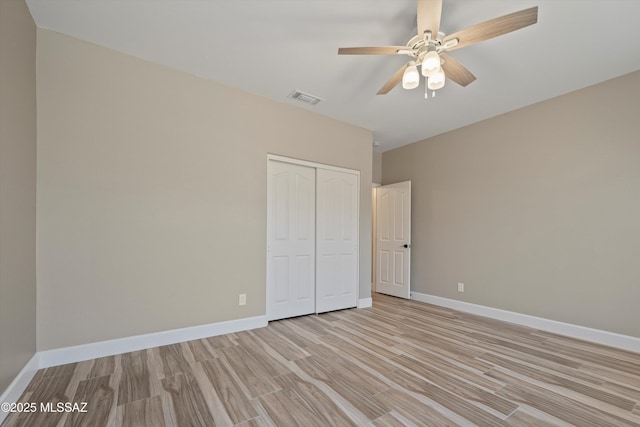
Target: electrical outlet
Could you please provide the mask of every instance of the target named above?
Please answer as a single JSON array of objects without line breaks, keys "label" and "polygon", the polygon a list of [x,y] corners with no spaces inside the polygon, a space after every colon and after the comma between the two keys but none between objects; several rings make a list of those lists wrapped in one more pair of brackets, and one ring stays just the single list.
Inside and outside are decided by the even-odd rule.
[{"label": "electrical outlet", "polygon": [[458,292],[464,292],[464,283],[460,283],[459,281],[458,286]]},{"label": "electrical outlet", "polygon": [[241,306],[246,305],[246,294],[239,294],[239,305]]}]

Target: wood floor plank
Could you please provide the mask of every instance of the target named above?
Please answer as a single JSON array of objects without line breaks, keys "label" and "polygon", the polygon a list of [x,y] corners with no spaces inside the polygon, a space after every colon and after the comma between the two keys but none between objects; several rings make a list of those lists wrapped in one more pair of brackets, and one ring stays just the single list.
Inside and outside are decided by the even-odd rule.
[{"label": "wood floor plank", "polygon": [[268,327],[275,332],[287,337],[291,341],[300,348],[304,349],[309,346],[320,343],[321,341],[317,339],[315,335],[307,333],[304,328],[296,327],[295,321],[299,318],[294,319],[287,319],[271,322]]},{"label": "wood floor plank", "polygon": [[249,398],[243,393],[239,383],[231,373],[225,364],[220,359],[210,359],[200,363],[203,369],[225,408],[228,415],[234,424],[240,423],[256,417],[259,415],[251,403]]},{"label": "wood floor plank", "polygon": [[460,425],[445,415],[432,406],[420,401],[407,392],[394,389],[389,389],[384,392],[379,394],[377,398],[388,406],[394,408],[394,412],[399,413],[405,418],[417,426],[424,427],[446,427]]},{"label": "wood floor plank", "polygon": [[[581,382],[593,384],[597,386],[604,384],[604,380],[596,375],[585,371],[582,366],[575,368],[542,359],[522,353],[512,352],[507,349],[501,349],[499,352],[494,349],[476,358],[490,364],[491,369],[496,366],[495,360],[508,360],[517,362],[522,364],[540,369],[550,373],[581,381]],[[490,369],[484,371],[488,372]]]},{"label": "wood floor plank", "polygon": [[263,371],[271,376],[279,376],[290,372],[289,368],[268,354],[263,345],[263,341],[252,335],[247,333],[238,338],[238,343],[241,348],[253,357],[262,370]]},{"label": "wood floor plank", "polygon": [[150,392],[150,374],[148,366],[148,350],[143,350],[139,351],[127,353],[121,355],[121,365],[122,373],[118,390],[117,406],[137,400],[151,397]]},{"label": "wood floor plank", "polygon": [[360,366],[337,353],[336,353],[326,346],[322,345],[318,345],[310,348],[308,350],[316,356],[315,360],[322,360],[324,367],[334,376],[340,376],[371,395],[373,395],[388,388],[388,385],[383,382],[375,376],[365,370]]},{"label": "wood floor plank", "polygon": [[34,387],[38,384],[41,379],[59,376],[68,376],[73,375],[78,364],[79,363],[71,363],[62,365],[55,366],[38,370],[34,376],[28,387],[26,388],[25,393],[32,392]]},{"label": "wood floor plank", "polygon": [[[398,327],[395,319],[391,320],[387,317],[379,316],[376,311],[368,310],[360,310],[356,311],[343,311],[335,314],[343,322],[350,322],[362,328],[366,325],[370,329],[385,334],[390,337],[395,337],[398,333]],[[338,323],[340,326],[342,323]]]},{"label": "wood floor plank", "polygon": [[561,336],[549,332],[535,330],[532,334],[544,338],[546,342],[552,345],[556,345],[568,349],[575,349],[596,352],[605,356],[619,360],[624,360],[638,363],[638,353],[627,350],[616,348],[595,343],[576,338]]},{"label": "wood floor plank", "polygon": [[568,346],[556,343],[543,343],[541,348],[570,358],[579,360],[599,366],[605,363],[610,367],[618,371],[636,375],[640,372],[640,362],[627,360],[617,357],[613,358],[596,350],[590,350]]},{"label": "wood floor plank", "polygon": [[506,416],[507,416],[517,409],[517,405],[486,390],[470,382],[467,382],[434,367],[405,356],[400,356],[397,360],[406,370],[414,375],[421,376],[439,387],[446,389],[470,401],[475,401],[495,410]]},{"label": "wood floor plank", "polygon": [[546,372],[543,370],[528,366],[519,362],[511,361],[499,356],[489,355],[484,355],[484,359],[498,366],[523,375],[536,380],[566,388],[572,390],[601,401],[621,408],[628,411],[632,410],[636,402],[634,401],[606,391],[601,388],[602,384],[587,384],[555,374]]},{"label": "wood floor plank", "polygon": [[238,424],[235,424],[235,427],[266,427],[267,425],[264,420],[261,417],[257,417]]},{"label": "wood floor plank", "polygon": [[[356,333],[354,333],[345,328],[340,327],[335,329],[332,333],[346,341],[356,344],[358,344],[369,352],[390,359],[398,355],[398,353],[390,350],[390,346],[381,341],[380,343],[379,335],[369,337],[365,337]],[[392,340],[394,346],[400,344],[398,341]]]},{"label": "wood floor plank", "polygon": [[481,425],[492,426],[502,426],[506,425],[503,419],[476,406],[463,397],[452,392],[447,389],[441,388],[427,381],[400,370],[385,374],[388,378],[408,390],[422,395],[455,413],[460,415],[472,423]]},{"label": "wood floor plank", "polygon": [[607,412],[550,390],[523,381],[497,370],[486,373],[509,383],[509,385],[496,393],[508,399],[528,405],[574,425],[585,426],[602,426],[607,425],[640,427],[640,424],[621,416]]},{"label": "wood floor plank", "polygon": [[239,379],[249,392],[251,399],[264,394],[270,393],[280,388],[273,380],[270,373],[266,371],[260,362],[250,353],[240,346],[235,346],[222,349],[217,351],[224,356],[228,364],[233,367],[234,371]]},{"label": "wood floor plank", "polygon": [[295,324],[296,326],[305,330],[310,334],[315,335],[316,338],[319,338],[327,334],[331,330],[335,327],[331,322],[324,321],[321,317],[314,315],[308,316],[302,316],[294,320],[296,320]]},{"label": "wood floor plank", "polygon": [[162,383],[166,391],[170,393],[176,418],[176,424],[180,426],[215,426],[215,422],[209,410],[195,377],[189,372],[184,372],[163,379]]},{"label": "wood floor plank", "polygon": [[486,371],[490,369],[490,365],[485,364],[476,358],[484,352],[472,344],[465,344],[453,342],[450,340],[442,340],[437,336],[428,332],[421,334],[415,332],[402,334],[401,338],[409,345],[420,350],[425,349],[429,352],[448,360],[456,361],[466,366],[473,367],[479,371]]},{"label": "wood floor plank", "polygon": [[397,418],[391,413],[386,413],[373,421],[372,424],[375,427],[404,427],[406,423],[404,423]]},{"label": "wood floor plank", "polygon": [[[391,360],[363,349],[335,335],[329,335],[324,338],[324,343],[330,347],[336,348],[338,353],[351,357],[360,363],[380,373],[392,371],[399,367],[391,362]],[[307,349],[318,349],[318,346],[311,346]]]},{"label": "wood floor plank", "polygon": [[162,406],[162,402],[160,396],[154,396],[150,398],[139,400],[125,404],[123,410],[124,412],[122,424],[123,427],[169,427],[165,424]]},{"label": "wood floor plank", "polygon": [[309,356],[309,353],[305,351],[287,339],[284,335],[276,333],[270,328],[260,328],[253,331],[255,335],[286,359],[291,361]]},{"label": "wood floor plank", "polygon": [[435,335],[444,338],[449,338],[459,342],[466,342],[470,341],[468,334],[475,331],[469,328],[464,322],[457,318],[437,318],[432,315],[427,314],[423,314],[419,316],[405,316],[398,320],[398,324],[403,331],[410,332],[416,332],[420,333],[423,329],[431,332]]},{"label": "wood floor plank", "polygon": [[204,399],[213,418],[216,425],[225,426],[229,426],[234,425],[225,408],[216,390],[213,388],[208,376],[204,370],[201,362],[192,365],[192,370],[191,372],[195,378]]},{"label": "wood floor plank", "polygon": [[61,376],[73,374],[78,364],[79,363],[71,363],[62,365],[50,367],[39,371],[34,378],[35,379],[43,378],[47,378],[55,376]]},{"label": "wood floor plank", "polygon": [[186,342],[190,350],[194,357],[194,362],[201,362],[201,361],[217,357],[213,350],[210,346],[207,340],[203,339],[199,339]]},{"label": "wood floor plank", "polygon": [[[86,412],[75,411],[68,414],[66,420],[65,427],[94,427],[107,426],[109,422],[109,416],[115,404],[115,394],[113,389],[110,384],[111,375],[91,378],[80,382],[74,397],[72,403],[79,405],[79,409],[86,409]],[[81,407],[86,401],[86,408]]]},{"label": "wood floor plank", "polygon": [[540,418],[528,413],[521,410],[517,410],[506,419],[508,425],[515,427],[529,426],[542,427],[558,427],[563,424],[551,422]]},{"label": "wood floor plank", "polygon": [[610,391],[618,395],[627,397],[632,400],[635,400],[636,402],[640,402],[640,389],[626,386],[615,383],[609,382],[602,383],[602,388],[605,390]]},{"label": "wood floor plank", "polygon": [[526,344],[539,345],[547,341],[548,338],[535,334],[537,330],[526,326],[509,323],[476,315],[469,313],[461,313],[457,320],[457,325],[463,330],[468,332],[475,332],[493,335],[501,338]]},{"label": "wood floor plank", "polygon": [[185,353],[185,348],[179,343],[177,344],[166,345],[158,348],[163,367],[163,372],[165,377],[170,377],[180,373],[184,373],[190,370],[189,363]]},{"label": "wood floor plank", "polygon": [[116,368],[116,356],[108,356],[99,358],[93,360],[93,363],[91,369],[87,378],[101,377],[106,375],[110,375],[114,373]]},{"label": "wood floor plank", "polygon": [[220,336],[208,337],[205,339],[211,348],[214,350],[230,347],[236,345],[235,338],[235,334],[231,334],[221,335]]},{"label": "wood floor plank", "polygon": [[279,383],[283,390],[296,394],[300,400],[304,402],[309,409],[314,413],[314,418],[324,421],[326,426],[355,426],[356,424],[325,394],[317,387],[311,383],[303,380],[293,372],[288,374],[276,377],[276,381]]},{"label": "wood floor plank", "polygon": [[396,333],[397,329],[394,331],[389,330],[386,333],[381,327],[369,325],[369,324],[360,322],[358,318],[351,316],[352,318],[346,316],[343,320],[335,325],[339,330],[343,330],[352,335],[357,337],[366,339],[367,342],[374,344],[382,348],[391,348],[399,343]]},{"label": "wood floor plank", "polygon": [[475,359],[461,357],[457,359],[450,359],[437,352],[432,352],[431,349],[421,349],[410,346],[399,346],[398,348],[405,355],[417,361],[440,371],[449,373],[457,377],[478,385],[493,392],[503,386],[501,384],[482,375],[491,369],[492,365],[484,362],[480,363]]},{"label": "wood floor plank", "polygon": [[305,358],[297,360],[296,363],[301,370],[311,377],[325,384],[335,391],[369,419],[373,420],[388,412],[391,409],[384,405],[372,394],[367,393],[364,388],[346,378],[341,375],[336,375],[335,371],[326,366],[323,362],[314,357]]},{"label": "wood floor plank", "polygon": [[[319,314],[316,316],[318,317],[324,321],[329,322],[337,322],[341,319],[336,315],[340,313],[340,311],[336,311],[334,312],[327,312]],[[340,310],[343,311],[345,310]]]},{"label": "wood floor plank", "polygon": [[574,368],[580,368],[584,363],[572,359],[557,355],[554,351],[545,351],[525,345],[519,344],[499,338],[485,334],[475,333],[471,335],[479,341],[478,346],[482,348],[486,348],[490,350],[494,350],[498,348],[503,350],[506,349],[538,358],[547,361]]},{"label": "wood floor plank", "polygon": [[317,418],[317,417],[298,396],[285,390],[278,390],[278,391],[259,397],[257,400],[264,409],[266,414],[275,426],[292,427],[302,426],[317,427],[327,427],[323,420]]},{"label": "wood floor plank", "polygon": [[640,373],[634,375],[624,372],[620,372],[614,369],[610,368],[607,364],[597,365],[586,364],[580,367],[580,371],[596,376],[604,381],[620,384],[636,390],[640,390]]},{"label": "wood floor plank", "polygon": [[253,427],[354,425],[369,426],[449,426],[460,425],[505,426],[640,426],[640,354],[612,348],[418,302],[374,294],[372,307],[275,321],[263,328],[191,341],[38,370],[19,401],[53,405],[85,398],[93,409],[88,414],[58,413],[10,413],[1,427],[132,426],[210,426],[215,425]]},{"label": "wood floor plank", "polygon": [[[47,373],[43,373],[37,383],[33,387],[33,391],[29,398],[29,403],[35,403],[37,408],[36,412],[23,413],[16,417],[13,422],[16,427],[27,427],[32,426],[45,427],[56,426],[65,414],[61,412],[49,412],[41,410],[41,405],[50,405],[54,409],[58,403],[70,402],[71,400],[66,391],[72,378],[75,367],[75,363],[73,367],[66,365],[57,369],[50,369]],[[57,373],[53,376],[51,372]]]}]

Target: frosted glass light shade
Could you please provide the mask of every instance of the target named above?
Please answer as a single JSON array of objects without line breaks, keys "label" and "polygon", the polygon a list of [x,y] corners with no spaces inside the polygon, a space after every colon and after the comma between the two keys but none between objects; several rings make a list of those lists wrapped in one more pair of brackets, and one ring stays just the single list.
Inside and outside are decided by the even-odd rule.
[{"label": "frosted glass light shade", "polygon": [[428,77],[428,81],[427,83],[428,89],[432,90],[436,90],[441,88],[444,86],[446,78],[444,73],[440,67],[437,72],[432,75]]},{"label": "frosted glass light shade", "polygon": [[403,75],[402,85],[404,89],[412,89],[416,88],[419,84],[420,75],[419,74],[415,62],[412,61],[405,71]]},{"label": "frosted glass light shade", "polygon": [[429,77],[436,73],[440,68],[441,63],[440,58],[438,54],[435,50],[430,50],[425,56],[422,63],[422,76]]}]

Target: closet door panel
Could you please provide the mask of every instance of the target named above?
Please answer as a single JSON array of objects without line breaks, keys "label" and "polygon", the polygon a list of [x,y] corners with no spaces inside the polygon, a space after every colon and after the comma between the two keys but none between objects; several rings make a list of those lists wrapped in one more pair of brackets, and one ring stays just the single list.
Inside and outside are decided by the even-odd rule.
[{"label": "closet door panel", "polygon": [[357,175],[333,170],[317,169],[317,231],[316,313],[353,307],[357,306],[358,276],[358,218],[359,182]]},{"label": "closet door panel", "polygon": [[267,219],[268,225],[267,238],[268,242],[267,253],[267,320],[273,320],[313,313],[315,309],[315,234],[316,220],[315,215],[316,185],[315,180],[316,168],[275,161],[268,161],[268,210]]}]

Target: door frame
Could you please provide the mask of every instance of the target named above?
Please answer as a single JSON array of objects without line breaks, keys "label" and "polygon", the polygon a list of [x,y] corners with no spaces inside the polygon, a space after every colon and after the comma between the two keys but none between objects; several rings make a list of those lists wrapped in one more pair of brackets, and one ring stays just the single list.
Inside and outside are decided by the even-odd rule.
[{"label": "door frame", "polygon": [[375,292],[375,289],[377,277],[377,260],[376,262],[377,254],[377,250],[376,246],[377,238],[377,188],[382,185],[377,183],[372,183],[371,195],[372,201],[372,228],[371,232],[372,236],[372,251],[371,256],[372,260],[371,275],[371,293]]},{"label": "door frame", "polygon": [[[359,297],[360,277],[359,273],[361,248],[359,239],[360,235],[360,214],[361,192],[361,175],[359,170],[350,169],[316,162],[293,158],[275,154],[267,153],[266,165],[267,167],[267,179],[269,176],[269,162],[274,161],[310,167],[317,169],[322,169],[357,175],[357,192],[358,196],[356,206],[357,214],[356,240],[358,244],[356,274],[355,280],[356,284],[356,301],[359,301]],[[265,184],[266,188],[267,201],[266,206],[267,211],[265,217],[267,218],[265,254],[266,261],[265,270],[265,284],[266,288],[265,299],[265,313],[268,320],[270,312],[269,301],[273,289],[270,289],[268,277],[269,271],[269,254],[268,250],[269,242],[269,223],[268,219],[269,211],[269,178]],[[314,296],[314,301],[315,313],[317,313],[317,307]],[[316,269],[314,281],[317,281],[317,269]],[[318,283],[314,283],[314,294],[316,293],[315,285]],[[317,250],[317,233],[315,243]],[[316,205],[316,221],[317,219],[317,203]],[[317,226],[315,231],[317,232]]]}]

